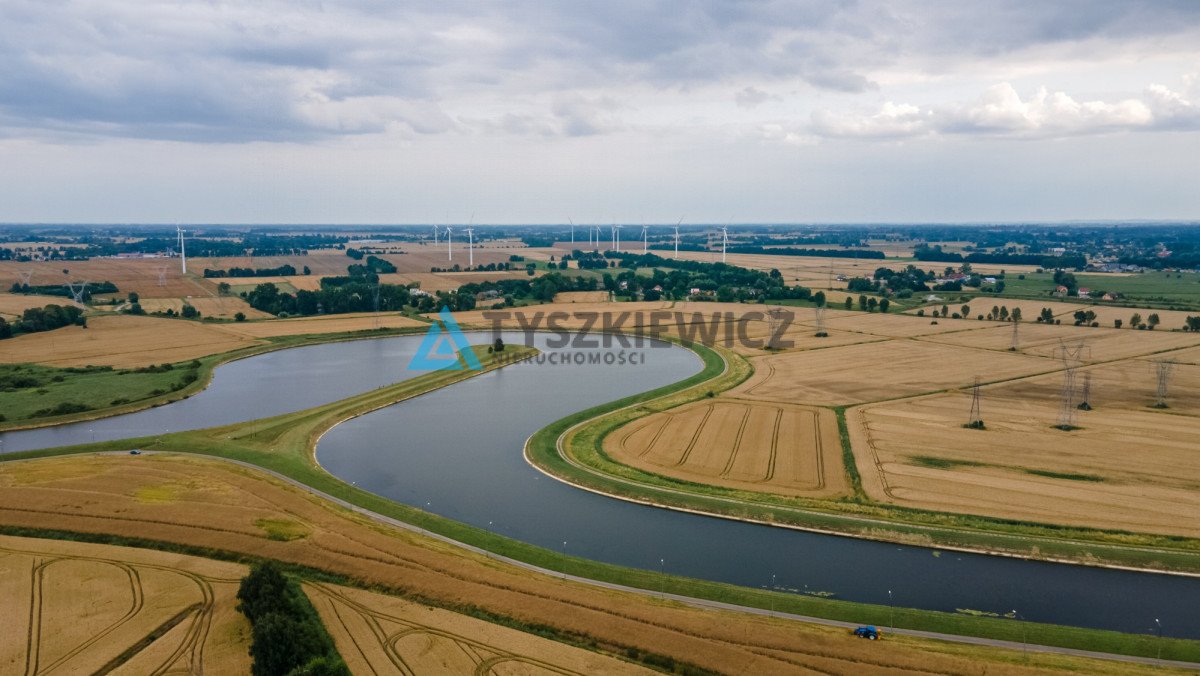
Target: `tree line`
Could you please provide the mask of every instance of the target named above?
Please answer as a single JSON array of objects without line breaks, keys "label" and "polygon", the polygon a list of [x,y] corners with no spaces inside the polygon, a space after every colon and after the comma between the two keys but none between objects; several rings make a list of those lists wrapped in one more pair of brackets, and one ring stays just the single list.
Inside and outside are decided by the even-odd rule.
[{"label": "tree line", "polygon": [[74,306],[62,306],[54,304],[50,304],[40,308],[31,308],[25,309],[21,317],[11,323],[0,316],[0,339],[10,338],[21,334],[48,331],[66,326],[75,325],[86,327],[86,321],[83,310]]}]

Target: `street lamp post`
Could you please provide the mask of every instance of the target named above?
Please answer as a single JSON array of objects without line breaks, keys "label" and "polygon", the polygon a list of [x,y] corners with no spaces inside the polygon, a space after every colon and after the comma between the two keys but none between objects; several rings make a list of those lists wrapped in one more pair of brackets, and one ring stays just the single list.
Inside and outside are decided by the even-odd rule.
[{"label": "street lamp post", "polygon": [[889,628],[895,628],[894,615],[894,610],[895,608],[893,598],[893,592],[889,589],[887,593],[889,598]]},{"label": "street lamp post", "polygon": [[775,609],[775,600],[776,578],[776,574],[772,573],[772,578],[770,592],[770,611],[773,616]]},{"label": "street lamp post", "polygon": [[1159,619],[1155,617],[1155,621],[1157,629],[1157,634],[1159,641],[1157,641],[1158,645],[1157,652],[1157,659],[1161,659],[1162,645],[1162,625]]},{"label": "street lamp post", "polygon": [[1026,633],[1026,629],[1022,618],[1016,609],[1012,610],[1014,617],[1020,624],[1022,639],[1022,648],[1024,659],[1028,661],[1028,654]]},{"label": "street lamp post", "polygon": [[567,575],[567,562],[566,555],[567,541],[562,541],[563,566],[563,578],[565,579]]},{"label": "street lamp post", "polygon": [[660,597],[665,599],[665,559],[660,557]]}]

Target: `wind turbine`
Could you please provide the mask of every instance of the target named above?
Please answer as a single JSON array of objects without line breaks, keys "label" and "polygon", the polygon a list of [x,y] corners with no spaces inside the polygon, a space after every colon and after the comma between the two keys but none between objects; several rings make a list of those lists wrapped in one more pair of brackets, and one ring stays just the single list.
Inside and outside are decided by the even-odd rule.
[{"label": "wind turbine", "polygon": [[448,253],[448,260],[452,260],[452,251],[451,244],[452,246],[451,235],[451,229],[448,225],[445,232],[446,236],[447,247]]},{"label": "wind turbine", "polygon": [[728,242],[728,238],[727,227],[723,226],[721,227],[722,234],[722,263],[726,263],[726,251]]},{"label": "wind turbine", "polygon": [[678,260],[679,244],[680,240],[679,229],[679,225],[682,221],[682,217],[674,228],[674,258]]},{"label": "wind turbine", "polygon": [[181,271],[185,276],[187,272],[184,230],[177,224],[177,236],[180,249],[181,263]]},{"label": "wind turbine", "polygon": [[568,218],[570,225],[571,241],[572,247],[575,242],[575,238],[574,234],[575,226],[572,219],[570,217]]},{"label": "wind turbine", "polygon": [[433,227],[433,244],[436,245],[438,244],[438,240],[439,230],[436,224]]},{"label": "wind turbine", "polygon": [[468,227],[464,230],[468,236],[469,240],[468,250],[469,252],[469,267],[473,268],[473,228]]},{"label": "wind turbine", "polygon": [[623,226],[615,224],[612,227],[613,239],[614,251],[619,252],[620,236],[620,230]]},{"label": "wind turbine", "polygon": [[596,225],[594,230],[595,232],[595,242],[592,249],[596,252],[599,252],[599,242],[602,232],[602,228],[600,225]]},{"label": "wind turbine", "polygon": [[643,245],[643,255],[648,254],[648,226],[643,225],[642,229]]}]

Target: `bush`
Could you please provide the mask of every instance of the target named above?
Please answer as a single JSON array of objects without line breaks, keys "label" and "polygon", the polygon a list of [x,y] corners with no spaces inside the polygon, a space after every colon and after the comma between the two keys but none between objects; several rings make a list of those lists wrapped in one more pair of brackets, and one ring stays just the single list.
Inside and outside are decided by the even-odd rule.
[{"label": "bush", "polygon": [[237,596],[239,603],[238,608],[250,621],[252,628],[252,641],[250,652],[253,662],[251,672],[256,676],[271,676],[293,674],[310,674],[314,676],[348,676],[349,672],[313,607],[297,583],[283,574],[275,563],[255,564],[241,583]]},{"label": "bush", "polygon": [[234,316],[234,320],[237,322],[244,322],[246,319],[246,315],[242,312],[238,311]]}]

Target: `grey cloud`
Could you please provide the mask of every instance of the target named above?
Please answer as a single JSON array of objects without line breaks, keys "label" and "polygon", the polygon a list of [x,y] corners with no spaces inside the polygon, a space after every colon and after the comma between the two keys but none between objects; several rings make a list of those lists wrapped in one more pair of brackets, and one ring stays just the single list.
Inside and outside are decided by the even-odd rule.
[{"label": "grey cloud", "polygon": [[[613,109],[596,99],[580,102],[578,92],[619,93],[629,87],[678,90],[733,82],[802,83],[819,90],[853,94],[876,88],[867,73],[912,54],[945,65],[958,55],[1001,53],[1037,44],[1089,39],[1118,40],[1177,32],[1198,25],[1200,3],[1185,1],[1148,4],[1102,0],[1084,3],[986,3],[774,1],[751,2],[621,0],[563,3],[523,0],[493,5],[470,2],[421,3],[387,1],[210,3],[8,0],[0,6],[0,116],[10,127],[197,141],[302,140],[402,127],[415,134],[440,134],[462,129],[448,111],[450,103],[523,98],[547,102],[542,110],[502,111],[478,129],[530,134],[595,135],[624,128]],[[739,105],[754,105],[750,94],[737,98]]]}]

